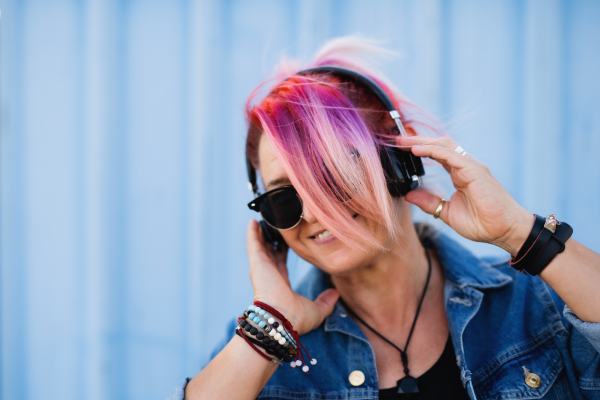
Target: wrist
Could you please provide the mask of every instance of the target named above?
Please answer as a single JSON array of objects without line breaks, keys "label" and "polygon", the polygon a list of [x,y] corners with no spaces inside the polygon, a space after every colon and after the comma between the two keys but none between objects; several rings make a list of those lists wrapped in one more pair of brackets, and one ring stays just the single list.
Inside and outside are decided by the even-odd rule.
[{"label": "wrist", "polygon": [[[236,331],[260,356],[268,360],[279,363],[283,362],[290,363],[290,367],[294,368],[301,365],[303,372],[308,373],[309,367],[301,364],[309,360],[312,365],[316,364],[317,360],[310,357],[307,350],[302,346],[297,332],[290,321],[278,310],[268,304],[255,300],[253,305],[249,306],[242,316],[238,317],[239,326]],[[269,355],[273,355],[279,359],[279,361],[264,355],[256,346],[264,348]],[[303,351],[306,355],[307,359],[302,355]]]},{"label": "wrist", "polygon": [[293,328],[301,334],[305,332],[302,330],[303,324],[303,318],[295,311],[291,311],[291,309],[300,309],[297,303],[293,301],[290,303],[286,302],[287,306],[279,305],[282,302],[260,296],[255,296],[253,299],[253,305],[257,302],[263,303],[271,306],[277,310],[292,324]]},{"label": "wrist", "polygon": [[535,220],[535,216],[524,208],[515,216],[515,221],[508,232],[499,240],[495,244],[509,253],[513,258],[518,253],[528,237],[533,227]]}]

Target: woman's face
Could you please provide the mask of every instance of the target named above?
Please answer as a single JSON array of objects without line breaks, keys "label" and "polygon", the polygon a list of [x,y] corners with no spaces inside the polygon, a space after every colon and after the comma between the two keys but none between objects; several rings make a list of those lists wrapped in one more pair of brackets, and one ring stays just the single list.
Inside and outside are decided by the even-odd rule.
[{"label": "woman's face", "polygon": [[[331,274],[342,274],[372,264],[376,258],[382,256],[382,252],[369,251],[347,245],[332,235],[327,236],[328,232],[326,227],[318,221],[304,201],[303,218],[297,226],[291,229],[280,231],[287,244],[301,257],[308,262]],[[259,145],[259,170],[267,191],[279,186],[292,184],[276,156],[267,136],[262,134]],[[384,227],[360,215],[356,214],[352,216],[383,246],[388,249],[392,249],[392,240]],[[395,199],[397,206],[402,207],[407,206],[402,199]],[[397,214],[404,215],[404,211]],[[348,210],[349,215],[353,212]]]}]

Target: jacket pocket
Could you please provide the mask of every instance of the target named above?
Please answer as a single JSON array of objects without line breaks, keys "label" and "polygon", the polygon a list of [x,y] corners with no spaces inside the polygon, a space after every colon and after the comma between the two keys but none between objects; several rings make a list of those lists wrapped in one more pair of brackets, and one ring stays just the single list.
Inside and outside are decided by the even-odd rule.
[{"label": "jacket pocket", "polygon": [[564,365],[562,358],[553,340],[547,340],[532,349],[530,345],[526,345],[515,348],[505,353],[486,368],[489,372],[486,377],[477,382],[473,381],[475,390],[480,399],[522,399],[533,398],[537,399],[546,398],[550,399],[556,397],[548,393]]},{"label": "jacket pocket", "polygon": [[579,377],[578,382],[580,388],[582,392],[586,399],[595,400],[600,400],[600,354],[597,354],[588,369]]}]

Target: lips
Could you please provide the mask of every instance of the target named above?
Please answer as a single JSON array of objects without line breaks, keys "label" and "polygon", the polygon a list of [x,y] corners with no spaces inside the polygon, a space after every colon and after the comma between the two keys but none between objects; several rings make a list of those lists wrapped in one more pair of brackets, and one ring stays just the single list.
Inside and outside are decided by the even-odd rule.
[{"label": "lips", "polygon": [[323,229],[322,229],[312,234],[314,235],[309,237],[314,243],[320,245],[328,243],[332,241],[336,240],[336,237],[327,230]]},{"label": "lips", "polygon": [[[310,237],[311,239],[322,238],[331,235],[331,233],[325,229],[323,229],[316,232],[311,236]],[[323,236],[324,235],[326,236]]]},{"label": "lips", "polygon": [[316,239],[321,239],[327,237],[331,235],[331,232],[330,232],[326,230],[325,231],[315,236]]}]

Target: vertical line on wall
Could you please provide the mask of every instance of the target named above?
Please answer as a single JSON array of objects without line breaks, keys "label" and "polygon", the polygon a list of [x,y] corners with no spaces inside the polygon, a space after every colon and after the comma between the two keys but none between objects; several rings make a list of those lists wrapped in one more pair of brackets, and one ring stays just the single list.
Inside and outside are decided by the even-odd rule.
[{"label": "vertical line on wall", "polygon": [[[560,120],[559,148],[565,157],[561,157],[561,161],[566,167],[568,158],[572,155],[573,146],[568,133],[570,129],[568,116],[572,116],[571,103],[571,98],[569,88],[571,69],[571,56],[570,52],[572,25],[571,3],[567,0],[562,0],[559,5],[560,9],[561,21],[561,37],[562,39],[560,52],[562,56],[559,87],[560,99],[560,107],[563,111]],[[558,190],[559,204],[565,215],[558,217],[567,220],[575,216],[570,213],[569,188],[566,187],[567,190]],[[570,181],[568,168],[560,168],[561,175],[557,181],[560,182],[571,182]]]},{"label": "vertical line on wall", "polygon": [[449,0],[443,0],[441,3],[441,30],[440,47],[441,51],[440,62],[441,68],[440,73],[441,77],[440,82],[440,107],[442,119],[442,124],[445,124],[450,117],[452,110],[452,97],[451,93],[452,89],[452,40],[451,36],[452,26],[452,8]]},{"label": "vertical line on wall", "polygon": [[84,43],[87,37],[84,25],[85,17],[85,8],[82,0],[76,2],[75,7],[77,37],[75,41],[77,55],[75,84],[77,101],[75,120],[76,131],[75,136],[77,153],[74,158],[77,169],[75,176],[76,215],[75,224],[76,237],[75,256],[76,263],[75,267],[76,279],[75,298],[77,298],[77,305],[75,305],[77,326],[73,328],[76,342],[75,347],[77,351],[77,376],[72,379],[77,385],[74,391],[80,399],[85,398],[85,390],[83,384],[85,380],[85,370],[86,348],[84,344],[85,305],[86,259],[86,234],[84,212],[85,204],[85,185],[84,181],[85,167],[85,128],[84,124],[85,106],[84,78],[85,52]]},{"label": "vertical line on wall", "polygon": [[0,24],[0,148],[0,322],[0,397],[7,399],[25,399],[29,397],[28,381],[27,326],[28,308],[26,279],[28,258],[25,249],[26,237],[27,215],[24,209],[26,196],[24,179],[27,175],[25,157],[26,140],[23,127],[24,115],[23,109],[24,99],[23,57],[24,33],[24,6],[22,2],[6,0],[1,3],[2,17]]},{"label": "vertical line on wall", "polygon": [[191,350],[186,366],[186,373],[195,375],[208,358],[210,337],[214,334],[207,330],[201,319],[204,315],[211,298],[210,290],[211,276],[209,269],[213,265],[211,239],[214,234],[214,228],[211,224],[211,216],[214,212],[213,191],[213,149],[215,145],[215,130],[213,103],[221,103],[217,97],[214,79],[220,69],[215,59],[217,51],[222,51],[219,45],[220,32],[215,21],[219,21],[219,11],[220,3],[214,0],[202,2],[190,2],[191,11],[189,28],[192,35],[189,42],[190,62],[189,74],[191,82],[188,94],[190,111],[187,116],[189,120],[189,166],[191,170],[188,182],[190,198],[190,204],[189,247],[190,261],[189,278],[185,285],[189,310],[186,338],[187,348]]},{"label": "vertical line on wall", "polygon": [[[189,0],[182,0],[181,10],[182,14],[182,47],[181,76],[185,77],[182,81],[182,105],[181,114],[183,141],[185,147],[181,150],[182,160],[182,169],[183,179],[181,200],[180,217],[182,225],[183,239],[181,244],[182,264],[183,269],[181,287],[185,288],[189,279],[192,275],[193,265],[190,265],[194,258],[190,256],[191,248],[194,244],[190,242],[194,221],[186,217],[188,213],[193,215],[192,208],[190,185],[193,184],[191,178],[193,174],[191,170],[190,153],[194,151],[192,138],[193,134],[190,130],[190,107],[184,106],[190,103],[190,86],[184,83],[191,79],[190,68],[191,59],[190,54],[192,50],[190,37],[191,33],[190,23],[191,9]],[[186,372],[186,368],[190,363],[190,359],[196,355],[190,353],[188,343],[188,333],[190,329],[191,308],[187,290],[180,290],[181,296],[179,300],[181,305],[180,312],[182,316],[181,339],[180,347],[182,363],[182,372]]]},{"label": "vertical line on wall", "polygon": [[110,276],[109,281],[112,285],[109,289],[108,295],[110,300],[109,313],[112,317],[110,332],[110,387],[108,391],[116,399],[126,399],[128,395],[128,351],[127,342],[129,334],[129,328],[127,323],[128,301],[126,294],[128,270],[128,238],[129,230],[127,214],[127,203],[129,195],[127,182],[129,170],[127,163],[129,147],[128,122],[127,114],[128,104],[128,82],[129,0],[124,0],[117,1],[115,31],[114,92],[111,97],[115,98],[114,107],[111,112],[114,116],[114,127],[110,146],[113,159],[112,167],[109,175],[113,181],[112,216],[112,225],[109,230],[111,251]]},{"label": "vertical line on wall", "polygon": [[83,48],[84,58],[84,111],[83,122],[85,135],[82,152],[83,161],[84,221],[84,261],[85,269],[83,289],[84,293],[85,332],[84,349],[84,379],[80,382],[88,400],[97,400],[106,399],[111,387],[110,373],[108,369],[113,358],[111,338],[113,321],[110,316],[112,301],[108,283],[111,276],[114,246],[112,237],[114,198],[114,186],[111,179],[113,168],[112,147],[115,135],[114,107],[111,102],[114,91],[114,49],[115,32],[114,28],[115,0],[86,0],[82,25],[84,32]]},{"label": "vertical line on wall", "polygon": [[519,185],[513,185],[514,195],[517,201],[522,205],[526,200],[526,192],[524,189],[527,185],[527,175],[520,174],[519,171],[523,171],[527,166],[525,160],[527,143],[526,138],[524,113],[526,104],[526,91],[525,78],[527,58],[525,52],[525,37],[526,33],[525,24],[525,5],[518,0],[515,0],[514,5],[516,24],[516,30],[514,48],[514,60],[513,67],[515,70],[515,104],[513,108],[515,113],[514,118],[514,133],[511,138],[514,144],[514,149],[513,162],[508,164],[512,165],[510,176],[515,177],[521,177]]}]

